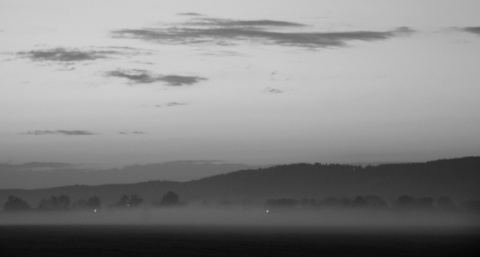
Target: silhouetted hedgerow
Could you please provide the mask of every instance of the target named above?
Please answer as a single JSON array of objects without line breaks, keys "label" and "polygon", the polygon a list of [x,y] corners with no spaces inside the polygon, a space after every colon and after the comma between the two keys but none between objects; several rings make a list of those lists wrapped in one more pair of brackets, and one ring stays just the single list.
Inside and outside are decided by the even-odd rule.
[{"label": "silhouetted hedgerow", "polygon": [[30,205],[27,202],[20,198],[15,196],[10,195],[8,198],[7,202],[5,203],[3,208],[5,212],[17,212],[30,211],[31,209]]},{"label": "silhouetted hedgerow", "polygon": [[80,199],[73,203],[72,206],[72,210],[81,211],[97,211],[101,209],[102,207],[101,201],[99,197],[97,196],[93,196],[87,200],[84,199]]},{"label": "silhouetted hedgerow", "polygon": [[143,204],[143,199],[138,196],[139,195],[134,194],[129,196],[125,194],[124,194],[119,201],[112,205],[111,207],[116,208],[133,208],[141,206],[142,202]]},{"label": "silhouetted hedgerow", "polygon": [[41,200],[37,209],[40,211],[65,211],[70,209],[70,200],[69,196],[63,195],[59,195],[61,196],[53,196],[49,199],[45,199]]},{"label": "silhouetted hedgerow", "polygon": [[[270,209],[357,209],[380,210],[411,211],[446,211],[450,212],[455,211],[459,211],[458,205],[451,199],[445,196],[438,198],[435,202],[435,199],[430,197],[416,197],[408,195],[402,195],[396,199],[390,204],[379,196],[373,195],[369,195],[365,196],[357,196],[352,199],[344,197],[342,198],[329,197],[322,200],[319,200],[311,198],[304,198],[299,201],[292,198],[267,199],[264,206]],[[463,210],[470,211],[480,212],[480,199],[475,201],[470,201],[463,204]]]},{"label": "silhouetted hedgerow", "polygon": [[178,206],[180,203],[179,196],[175,193],[171,191],[168,191],[162,198],[160,202],[154,202],[155,207],[156,206],[169,207]]}]

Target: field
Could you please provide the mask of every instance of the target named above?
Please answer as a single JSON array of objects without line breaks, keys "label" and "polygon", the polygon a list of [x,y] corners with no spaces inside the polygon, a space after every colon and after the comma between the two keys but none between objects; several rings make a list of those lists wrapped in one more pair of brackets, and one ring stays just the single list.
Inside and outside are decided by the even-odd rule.
[{"label": "field", "polygon": [[2,256],[465,256],[469,255],[474,256],[474,248],[480,237],[479,230],[428,229],[390,230],[386,228],[373,230],[365,229],[330,228],[316,229],[285,227],[225,226],[207,226],[131,225],[2,225],[0,229],[0,251]]}]

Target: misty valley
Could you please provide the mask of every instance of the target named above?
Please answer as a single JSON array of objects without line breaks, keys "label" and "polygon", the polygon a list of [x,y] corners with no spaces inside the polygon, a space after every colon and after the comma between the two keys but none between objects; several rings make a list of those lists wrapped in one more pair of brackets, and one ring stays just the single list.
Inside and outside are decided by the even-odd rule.
[{"label": "misty valley", "polygon": [[288,198],[268,199],[264,204],[258,204],[223,200],[216,202],[204,201],[193,203],[183,202],[176,193],[169,191],[158,201],[146,204],[139,195],[123,195],[116,203],[104,204],[98,196],[70,203],[67,195],[56,196],[42,200],[36,208],[30,208],[28,203],[17,197],[9,197],[0,216],[0,250],[8,256],[103,256],[107,255],[124,256],[149,256],[161,254],[173,256],[453,256],[460,253],[464,256],[475,256],[477,243],[480,236],[479,201],[458,204],[445,197],[438,199],[401,196],[390,204],[377,196],[359,196],[353,199],[344,198],[308,199],[299,200]]},{"label": "misty valley", "polygon": [[206,200],[191,203],[181,200],[175,192],[169,191],[159,200],[151,203],[143,202],[142,196],[123,194],[116,203],[102,203],[101,198],[94,196],[88,199],[80,199],[71,203],[68,195],[53,196],[49,199],[42,199],[37,207],[33,208],[25,201],[15,196],[9,196],[0,215],[0,224],[137,224],[166,225],[192,225],[259,226],[300,227],[319,228],[347,227],[411,229],[416,227],[433,228],[447,228],[462,229],[480,226],[480,200],[457,203],[447,197],[442,197],[436,200],[428,197],[420,198],[404,195],[390,203],[375,195],[358,196],[353,199],[328,197],[322,200],[304,198],[300,200],[289,198],[267,199],[264,203],[249,201],[233,201],[225,199],[213,202]]},{"label": "misty valley", "polygon": [[[0,248],[4,256],[143,256],[163,255],[172,256],[455,256],[459,253],[463,256],[475,256],[479,237],[480,239],[478,213],[467,213],[462,210],[423,210],[362,209],[356,206],[312,209],[300,207],[261,206],[246,208],[242,206],[220,204],[223,206],[207,207],[192,206],[148,207],[116,207],[88,210],[42,211],[2,213],[0,228]],[[275,200],[283,203],[285,199]]]},{"label": "misty valley", "polygon": [[323,255],[356,256],[445,256],[474,254],[480,233],[480,201],[478,172],[480,157],[470,157],[413,164],[389,164],[373,166],[326,164],[293,164],[235,171],[185,182],[152,181],[129,184],[92,185],[79,185],[37,189],[1,189],[0,196],[3,202],[0,218],[0,249],[9,256],[23,256],[31,254],[38,256],[66,255],[77,256],[129,255],[148,256],[159,254],[186,256],[318,256]]},{"label": "misty valley", "polygon": [[[130,184],[78,185],[36,189],[0,189],[0,200],[2,204],[0,215],[0,224],[78,224],[187,224],[255,225],[300,226],[384,226],[406,227],[411,226],[461,227],[478,226],[480,209],[479,157],[467,157],[455,159],[440,160],[423,163],[387,164],[372,166],[329,164],[293,164],[235,171],[184,182],[166,181],[150,181]],[[3,164],[8,168],[24,169],[25,165]]]},{"label": "misty valley", "polygon": [[0,257],[85,256],[225,256],[229,257],[280,256],[298,257],[349,256],[480,256],[480,105],[480,15],[480,0],[411,0],[121,0],[0,0]]}]

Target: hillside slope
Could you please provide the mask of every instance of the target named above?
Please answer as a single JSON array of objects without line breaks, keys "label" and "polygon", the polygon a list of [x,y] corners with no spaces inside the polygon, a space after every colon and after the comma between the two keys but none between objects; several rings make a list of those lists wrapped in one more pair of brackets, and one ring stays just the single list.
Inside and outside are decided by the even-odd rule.
[{"label": "hillside slope", "polygon": [[95,186],[72,186],[32,190],[22,190],[16,189],[0,190],[0,202],[4,203],[8,195],[16,195],[35,205],[42,199],[54,195],[67,194],[73,200],[90,197],[94,195],[100,196],[103,202],[107,204],[115,202],[124,194],[138,194],[147,202],[161,199],[162,195],[169,190],[175,191],[185,201],[230,199],[231,200],[254,200],[263,201],[268,198],[289,197],[298,199],[302,198],[349,197],[374,194],[390,200],[404,194],[416,196],[429,196],[433,197],[448,196],[457,201],[465,201],[480,198],[480,157],[466,157],[456,159],[440,160],[423,163],[395,164],[362,167],[353,165],[321,164],[299,164],[283,165],[267,168],[248,170],[243,170],[187,182],[154,181],[131,184],[118,184]]}]

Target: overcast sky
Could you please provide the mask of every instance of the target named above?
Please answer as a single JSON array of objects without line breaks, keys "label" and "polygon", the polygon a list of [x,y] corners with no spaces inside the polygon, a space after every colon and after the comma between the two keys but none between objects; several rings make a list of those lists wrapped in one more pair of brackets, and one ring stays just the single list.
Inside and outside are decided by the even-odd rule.
[{"label": "overcast sky", "polygon": [[420,161],[480,154],[480,15],[480,1],[402,0],[391,1],[301,0],[139,0],[131,1],[109,0],[42,0],[0,0],[0,162],[58,161],[62,162],[122,165],[136,163],[207,159],[250,164],[265,164],[299,162],[379,162]]}]

